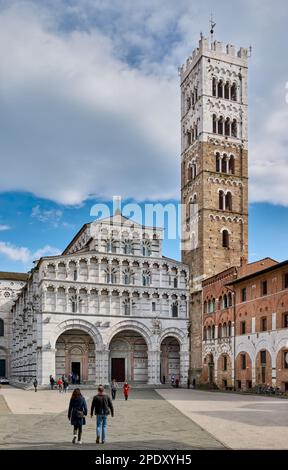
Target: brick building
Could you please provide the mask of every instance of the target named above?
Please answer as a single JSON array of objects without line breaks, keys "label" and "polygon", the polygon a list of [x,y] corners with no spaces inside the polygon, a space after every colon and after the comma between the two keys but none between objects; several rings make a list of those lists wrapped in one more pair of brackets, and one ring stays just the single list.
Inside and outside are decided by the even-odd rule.
[{"label": "brick building", "polygon": [[208,279],[203,282],[203,340],[202,349],[203,365],[201,381],[210,383],[214,382],[219,388],[233,387],[245,390],[261,384],[276,386],[284,391],[288,391],[288,261],[279,263],[269,258],[239,267],[232,267]]}]

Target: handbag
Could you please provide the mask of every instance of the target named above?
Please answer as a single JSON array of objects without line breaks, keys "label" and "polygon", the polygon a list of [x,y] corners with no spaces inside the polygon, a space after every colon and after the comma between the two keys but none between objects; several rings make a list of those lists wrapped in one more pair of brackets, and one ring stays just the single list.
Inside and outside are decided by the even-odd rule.
[{"label": "handbag", "polygon": [[76,410],[76,417],[79,419],[84,418],[84,412],[81,410]]}]

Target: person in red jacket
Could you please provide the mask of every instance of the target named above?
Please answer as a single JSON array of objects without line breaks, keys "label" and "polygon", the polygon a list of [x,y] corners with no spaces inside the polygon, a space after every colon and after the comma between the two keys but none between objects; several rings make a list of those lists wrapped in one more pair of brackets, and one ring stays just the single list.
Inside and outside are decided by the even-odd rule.
[{"label": "person in red jacket", "polygon": [[123,393],[126,401],[127,400],[128,400],[129,391],[130,387],[128,383],[126,381],[123,386]]}]

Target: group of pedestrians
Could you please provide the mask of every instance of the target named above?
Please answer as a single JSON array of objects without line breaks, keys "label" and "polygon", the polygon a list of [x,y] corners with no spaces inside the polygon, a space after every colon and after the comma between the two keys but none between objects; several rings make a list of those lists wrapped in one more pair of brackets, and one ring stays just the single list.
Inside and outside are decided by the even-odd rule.
[{"label": "group of pedestrians", "polygon": [[60,393],[62,392],[66,393],[69,387],[69,382],[66,376],[62,375],[62,377],[59,377],[57,381],[56,382],[52,375],[50,375],[50,386],[51,390],[54,390],[55,386],[55,384],[57,388]]},{"label": "group of pedestrians", "polygon": [[[91,420],[95,414],[96,416],[96,444],[100,443],[104,444],[106,440],[107,430],[107,417],[111,414],[112,418],[114,415],[114,409],[112,401],[116,399],[117,390],[120,388],[117,383],[113,378],[111,385],[111,390],[112,400],[106,393],[103,385],[98,385],[98,393],[93,397],[91,405],[90,414]],[[88,413],[87,404],[85,399],[81,393],[80,389],[76,388],[73,392],[70,400],[68,412],[68,418],[73,428],[73,435],[72,444],[82,444],[82,429],[86,422],[86,417]],[[129,384],[126,381],[123,386],[123,393],[126,402],[128,400],[130,388]]]}]

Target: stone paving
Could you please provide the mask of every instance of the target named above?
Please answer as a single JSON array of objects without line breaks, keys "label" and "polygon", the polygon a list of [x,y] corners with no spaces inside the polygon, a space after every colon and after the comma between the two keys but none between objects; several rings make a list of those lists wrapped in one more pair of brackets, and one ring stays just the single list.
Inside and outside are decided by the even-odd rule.
[{"label": "stone paving", "polygon": [[[108,444],[95,446],[95,416],[92,421],[89,415],[83,431],[83,446],[72,446],[72,428],[67,418],[67,410],[71,393],[61,394],[56,391],[25,391],[9,387],[0,390],[0,449],[96,449],[103,450],[107,449],[124,450],[128,449],[147,450],[223,449],[224,447],[220,442],[165,400],[153,389],[133,389],[127,403],[119,391],[115,403],[115,418],[109,417],[108,432]],[[89,408],[94,391],[86,389],[83,393],[87,399],[87,403]]]},{"label": "stone paving", "polygon": [[177,390],[169,389],[171,390],[158,390],[159,394],[180,411],[227,446],[234,449],[288,449],[288,401],[280,398],[215,392],[206,392],[194,390],[181,389]]}]

